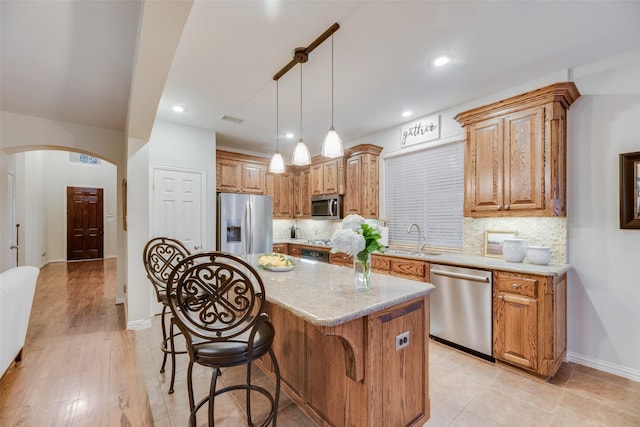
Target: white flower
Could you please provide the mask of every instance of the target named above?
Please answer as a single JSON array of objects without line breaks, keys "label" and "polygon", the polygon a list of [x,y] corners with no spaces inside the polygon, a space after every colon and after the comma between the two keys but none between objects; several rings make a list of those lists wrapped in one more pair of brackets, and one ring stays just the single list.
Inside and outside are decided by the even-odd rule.
[{"label": "white flower", "polygon": [[365,221],[363,217],[355,214],[351,214],[343,219],[342,224],[342,229],[348,229],[352,230],[356,232],[361,230],[361,226]]},{"label": "white flower", "polygon": [[[351,229],[344,228],[335,232],[332,237],[332,253],[341,252],[348,253],[354,255],[361,251],[365,248],[365,240],[363,235]],[[348,215],[352,217],[357,215]]]}]

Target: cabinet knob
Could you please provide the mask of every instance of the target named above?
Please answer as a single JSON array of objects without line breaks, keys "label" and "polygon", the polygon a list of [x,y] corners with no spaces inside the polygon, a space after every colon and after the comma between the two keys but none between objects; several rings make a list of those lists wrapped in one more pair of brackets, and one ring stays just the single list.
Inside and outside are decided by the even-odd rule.
[{"label": "cabinet knob", "polygon": [[497,205],[497,210],[501,210],[502,208],[502,206],[501,205]]},{"label": "cabinet knob", "polygon": [[509,210],[510,209],[510,205],[505,205],[504,208],[505,210]]},{"label": "cabinet knob", "polygon": [[513,289],[517,289],[519,285],[515,283],[513,283],[512,286]]},{"label": "cabinet knob", "polygon": [[504,298],[504,296],[503,295],[499,295],[498,298],[499,300],[503,300]]}]

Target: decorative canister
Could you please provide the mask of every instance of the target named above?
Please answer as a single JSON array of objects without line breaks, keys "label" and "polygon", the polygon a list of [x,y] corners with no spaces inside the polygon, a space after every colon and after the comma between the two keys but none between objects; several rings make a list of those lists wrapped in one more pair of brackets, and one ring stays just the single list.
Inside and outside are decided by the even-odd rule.
[{"label": "decorative canister", "polygon": [[534,264],[544,265],[548,264],[551,258],[551,253],[549,247],[539,246],[528,246],[526,256],[529,261]]},{"label": "decorative canister", "polygon": [[526,254],[527,247],[524,239],[505,239],[503,246],[503,255],[505,260],[511,262],[522,262]]}]

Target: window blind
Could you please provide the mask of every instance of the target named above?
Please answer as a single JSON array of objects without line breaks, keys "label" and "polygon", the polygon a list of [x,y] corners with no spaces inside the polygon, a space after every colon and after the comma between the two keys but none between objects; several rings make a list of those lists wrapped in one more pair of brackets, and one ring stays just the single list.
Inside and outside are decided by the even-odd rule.
[{"label": "window blind", "polygon": [[462,250],[463,242],[464,165],[463,141],[461,141],[385,159],[386,174],[385,197],[385,209],[388,220],[390,245],[417,245],[418,239],[417,230],[413,229],[411,233],[407,233],[408,225],[415,223],[419,225],[428,247]]}]

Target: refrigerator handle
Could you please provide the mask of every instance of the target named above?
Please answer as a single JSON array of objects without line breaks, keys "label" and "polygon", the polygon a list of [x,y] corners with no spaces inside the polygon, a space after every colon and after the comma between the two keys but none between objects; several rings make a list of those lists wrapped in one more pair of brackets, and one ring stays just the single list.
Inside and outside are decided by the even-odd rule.
[{"label": "refrigerator handle", "polygon": [[246,236],[247,234],[246,245],[246,251],[247,255],[252,253],[252,239],[253,233],[252,229],[253,227],[252,220],[253,214],[251,201],[247,201],[246,205],[245,216],[246,225],[247,231]]}]

